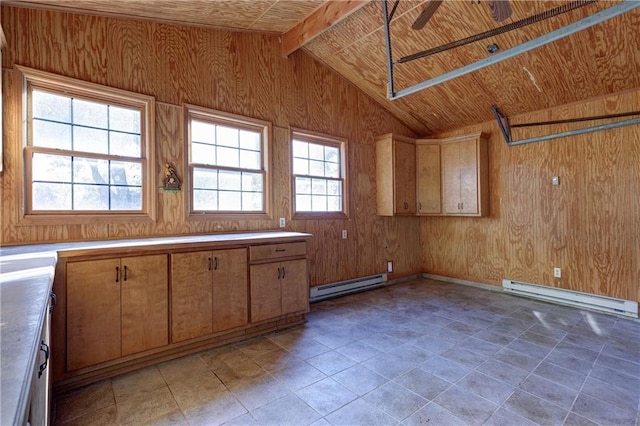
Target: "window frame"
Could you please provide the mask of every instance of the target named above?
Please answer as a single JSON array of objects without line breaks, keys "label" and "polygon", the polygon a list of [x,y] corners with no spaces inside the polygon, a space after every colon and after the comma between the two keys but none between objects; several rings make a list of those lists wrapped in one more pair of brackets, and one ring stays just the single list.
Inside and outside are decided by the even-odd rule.
[{"label": "window frame", "polygon": [[[17,162],[20,166],[19,174],[20,178],[19,204],[18,225],[44,225],[154,222],[156,218],[156,175],[155,152],[155,97],[106,86],[17,65],[15,66],[19,84],[15,85],[22,103],[20,135],[17,139],[21,145],[22,161]],[[32,160],[35,153],[48,154],[52,153],[91,159],[105,159],[140,163],[142,172],[141,195],[142,203],[141,210],[132,211],[122,210],[105,211],[87,210],[32,210]],[[44,147],[32,146],[33,133],[31,128],[33,121],[30,95],[34,89],[54,94],[131,109],[140,110],[140,135],[141,157],[118,156]]]},{"label": "window frame", "polygon": [[[197,221],[219,219],[263,220],[271,219],[271,198],[272,190],[271,185],[272,179],[270,165],[270,150],[272,135],[272,123],[267,121],[243,116],[190,104],[183,104],[184,115],[185,165],[186,174],[185,185],[186,192],[185,197],[185,216],[187,220],[193,220]],[[246,171],[252,173],[261,173],[263,177],[263,209],[259,211],[237,211],[231,210],[207,211],[193,210],[193,172],[194,168],[203,168],[214,170]],[[191,119],[213,124],[220,125],[246,130],[259,131],[261,139],[261,169],[249,169],[221,166],[215,166],[192,162],[191,129]]]},{"label": "window frame", "polygon": [[[310,220],[319,219],[349,219],[349,196],[348,173],[347,139],[339,137],[306,130],[292,127],[290,129],[290,139],[289,143],[290,157],[291,195],[291,209],[292,219]],[[294,139],[306,142],[334,147],[338,148],[340,157],[339,167],[342,184],[342,211],[311,212],[307,211],[299,212],[296,209],[296,177],[315,177],[310,175],[296,175],[294,172],[294,164],[293,143]]]}]

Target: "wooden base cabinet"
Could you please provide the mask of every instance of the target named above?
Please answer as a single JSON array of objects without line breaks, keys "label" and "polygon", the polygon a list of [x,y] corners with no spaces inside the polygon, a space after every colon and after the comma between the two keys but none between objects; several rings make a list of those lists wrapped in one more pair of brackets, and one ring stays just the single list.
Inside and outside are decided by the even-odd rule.
[{"label": "wooden base cabinet", "polygon": [[67,262],[67,370],[72,371],[168,344],[168,301],[167,255],[154,255],[73,262]]},{"label": "wooden base cabinet", "polygon": [[247,261],[247,249],[239,249],[175,253],[171,255],[171,341],[175,343],[248,324]]}]

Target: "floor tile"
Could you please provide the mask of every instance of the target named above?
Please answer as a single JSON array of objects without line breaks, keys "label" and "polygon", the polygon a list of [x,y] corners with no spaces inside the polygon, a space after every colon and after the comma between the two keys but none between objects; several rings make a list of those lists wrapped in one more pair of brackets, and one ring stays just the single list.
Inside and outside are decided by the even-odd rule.
[{"label": "floor tile", "polygon": [[112,379],[113,392],[117,402],[121,400],[137,396],[167,386],[165,381],[156,366],[153,366],[122,375]]},{"label": "floor tile", "polygon": [[480,372],[474,371],[467,375],[460,381],[457,384],[477,395],[482,397],[499,405],[503,403],[513,392],[515,388],[513,386],[498,380],[492,378]]},{"label": "floor tile", "polygon": [[56,416],[55,420],[60,423],[115,405],[115,400],[111,380],[105,380],[60,396],[55,400],[56,410]]},{"label": "floor tile", "polygon": [[519,338],[526,341],[542,346],[553,348],[558,344],[561,339],[554,338],[550,336],[533,332],[530,328],[522,334]]},{"label": "floor tile", "polygon": [[518,338],[505,347],[507,348],[525,354],[528,356],[537,358],[542,359],[546,357],[553,348],[546,346],[542,346],[528,341],[520,338]]},{"label": "floor tile", "polygon": [[464,426],[465,426],[470,424],[455,416],[450,412],[444,408],[433,402],[431,402],[415,413],[403,422],[402,424],[407,426],[428,425]]},{"label": "floor tile", "polygon": [[401,345],[403,342],[397,339],[390,336],[384,335],[377,335],[367,338],[361,340],[361,341],[376,349],[377,349],[383,352]]},{"label": "floor tile", "polygon": [[306,362],[302,361],[298,361],[297,363],[274,372],[271,375],[275,378],[283,383],[290,389],[293,391],[300,389],[325,378],[326,378],[326,375]]},{"label": "floor tile", "polygon": [[212,374],[209,368],[202,358],[197,355],[184,357],[178,359],[162,363],[158,365],[158,369],[162,377],[167,384],[170,385],[177,382],[189,382],[204,376],[211,376]]},{"label": "floor tile", "polygon": [[536,426],[537,424],[517,414],[502,407],[499,407],[483,425],[484,426]]},{"label": "floor tile", "polygon": [[534,374],[576,390],[580,389],[586,378],[586,376],[579,373],[545,361],[540,364],[533,373]]},{"label": "floor tile", "polygon": [[388,356],[394,356],[398,359],[413,365],[417,365],[422,363],[435,356],[435,354],[427,350],[413,345],[409,343],[406,343],[396,348],[386,352]]},{"label": "floor tile", "polygon": [[491,343],[488,341],[477,338],[475,336],[467,339],[459,343],[455,348],[465,349],[473,352],[477,354],[489,357],[500,351],[505,345]]},{"label": "floor tile", "polygon": [[601,366],[616,370],[620,373],[630,376],[637,379],[640,378],[640,357],[634,362],[602,354],[601,353],[596,362],[596,366]]},{"label": "floor tile", "polygon": [[376,349],[369,345],[361,341],[359,341],[341,347],[335,350],[338,352],[348,357],[358,363],[365,361],[369,359],[382,353],[380,350]]},{"label": "floor tile", "polygon": [[455,345],[454,343],[443,340],[433,336],[424,336],[409,342],[415,346],[421,348],[431,353],[438,354],[444,353],[454,347]]},{"label": "floor tile", "polygon": [[499,406],[485,399],[480,397],[458,385],[454,385],[434,399],[434,402],[448,410],[456,416],[471,424],[481,424],[489,418]]},{"label": "floor tile", "polygon": [[594,363],[599,354],[598,352],[569,343],[565,341],[562,341],[556,345],[556,346],[551,353],[558,352],[562,353]]},{"label": "floor tile", "polygon": [[601,353],[604,355],[611,356],[623,359],[630,361],[635,362],[640,359],[640,351],[636,351],[616,344],[610,341],[605,344]]},{"label": "floor tile", "polygon": [[400,421],[408,417],[428,403],[428,401],[410,390],[394,382],[388,382],[367,394],[362,398],[366,401],[379,408],[397,420]]},{"label": "floor tile", "polygon": [[225,363],[222,363],[212,369],[213,373],[224,383],[228,385],[234,381],[240,380],[242,379],[256,377],[267,374],[267,372],[253,360],[249,358],[239,360],[229,364]]},{"label": "floor tile", "polygon": [[332,376],[333,378],[344,386],[358,395],[361,396],[369,392],[388,381],[386,378],[359,364],[342,371]]},{"label": "floor tile", "polygon": [[610,368],[603,367],[597,364],[596,364],[589,373],[591,377],[604,381],[632,393],[637,394],[640,387],[640,379],[632,377]]},{"label": "floor tile", "polygon": [[518,387],[527,392],[567,410],[570,409],[577,395],[577,390],[569,388],[557,383],[548,380],[536,375],[531,375]]},{"label": "floor tile", "polygon": [[333,425],[366,426],[377,425],[375,426],[394,425],[398,422],[378,408],[368,403],[361,399],[357,399],[338,410],[326,416],[326,420]]},{"label": "floor tile", "polygon": [[348,368],[356,364],[356,362],[336,351],[330,351],[308,359],[307,362],[325,374],[330,376]]},{"label": "floor tile", "polygon": [[306,404],[295,395],[291,394],[272,402],[251,412],[253,416],[259,424],[292,425],[308,425],[322,418],[318,413]]},{"label": "floor tile", "polygon": [[554,364],[568,369],[584,375],[588,374],[594,363],[590,361],[578,357],[567,351],[554,349],[545,359],[546,362],[550,362]]},{"label": "floor tile", "polygon": [[282,397],[290,393],[290,390],[283,384],[269,375],[265,375],[254,378],[240,380],[229,385],[228,388],[233,394],[248,410],[252,410]]},{"label": "floor tile", "polygon": [[331,378],[327,378],[301,389],[295,393],[301,399],[320,414],[324,416],[342,407],[352,401],[358,398],[358,396]]},{"label": "floor tile", "polygon": [[362,363],[363,366],[389,379],[392,379],[407,372],[415,367],[416,364],[404,361],[396,356],[389,354],[384,354],[372,358]]},{"label": "floor tile", "polygon": [[299,362],[304,362],[285,350],[277,347],[277,349],[266,352],[259,355],[255,355],[251,358],[255,363],[268,372],[273,372],[293,365]]},{"label": "floor tile", "polygon": [[115,404],[110,406],[93,411],[87,413],[71,419],[64,423],[56,417],[55,425],[76,426],[110,426],[118,423],[118,418],[116,406]]},{"label": "floor tile", "polygon": [[236,418],[248,412],[230,392],[226,391],[218,393],[216,397],[183,411],[189,425],[219,425]]},{"label": "floor tile", "polygon": [[171,392],[178,405],[182,410],[186,410],[195,406],[205,401],[215,398],[219,393],[227,390],[223,383],[212,373],[208,372],[207,374],[193,380],[187,381],[177,381],[168,386]]},{"label": "floor tile", "polygon": [[477,367],[476,371],[483,373],[493,378],[504,382],[513,386],[517,386],[525,380],[529,373],[526,371],[497,360],[495,359],[490,359],[483,364]]},{"label": "floor tile", "polygon": [[597,379],[590,377],[588,377],[581,390],[582,393],[601,400],[617,407],[630,410],[637,410],[640,399],[640,388],[635,392],[629,392],[629,391]]},{"label": "floor tile", "polygon": [[499,346],[502,347],[512,342],[516,338],[511,336],[498,333],[498,332],[485,329],[473,335],[474,338],[486,341]]},{"label": "floor tile", "polygon": [[572,411],[597,423],[604,425],[635,425],[637,413],[633,411],[619,408],[585,394],[581,393],[576,400],[574,405]]},{"label": "floor tile", "polygon": [[569,411],[521,390],[516,390],[513,394],[503,405],[503,407],[520,415],[536,423],[544,425],[561,424]]},{"label": "floor tile", "polygon": [[530,372],[534,370],[540,364],[541,360],[538,358],[532,357],[520,352],[512,350],[507,347],[503,349],[493,356],[493,358],[517,368],[521,369],[525,371]]},{"label": "floor tile", "polygon": [[120,425],[138,425],[147,423],[151,423],[156,420],[164,418],[167,414],[175,412],[179,408],[167,386],[153,391],[142,393],[127,399],[118,400],[117,405],[118,417]]},{"label": "floor tile", "polygon": [[211,370],[218,367],[225,366],[238,362],[249,360],[249,356],[234,346],[223,346],[225,347],[218,348],[203,352],[199,354],[200,357]]},{"label": "floor tile", "polygon": [[275,350],[281,349],[278,345],[273,342],[265,337],[259,337],[243,342],[236,344],[236,348],[246,355],[252,358],[266,353]]},{"label": "floor tile", "polygon": [[246,413],[222,424],[225,426],[259,426],[259,424],[251,414],[252,413]]},{"label": "floor tile", "polygon": [[423,370],[418,368],[416,368],[394,379],[395,382],[401,385],[427,400],[431,400],[450,387],[451,383]]},{"label": "floor tile", "polygon": [[439,356],[431,359],[420,365],[420,368],[445,380],[450,382],[454,382],[462,378],[472,370],[470,367],[463,365],[459,363]]},{"label": "floor tile", "polygon": [[598,426],[598,424],[590,420],[575,413],[570,412],[564,422],[564,426]]},{"label": "floor tile", "polygon": [[454,361],[467,367],[470,369],[473,369],[486,361],[488,357],[471,350],[462,349],[457,346],[452,349],[440,355],[441,357],[449,360]]}]

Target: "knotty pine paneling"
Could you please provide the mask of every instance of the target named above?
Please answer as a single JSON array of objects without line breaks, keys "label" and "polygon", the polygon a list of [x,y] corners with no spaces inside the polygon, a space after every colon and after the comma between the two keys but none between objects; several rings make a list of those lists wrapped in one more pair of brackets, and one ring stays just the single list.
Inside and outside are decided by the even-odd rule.
[{"label": "knotty pine paneling", "polygon": [[[450,136],[481,131],[490,133],[489,150],[490,172],[490,217],[475,219],[448,217],[421,217],[423,263],[426,272],[500,285],[503,278],[640,301],[640,198],[637,193],[640,177],[640,126],[631,126],[589,134],[512,147],[507,146],[494,121],[440,135]],[[640,89],[512,118],[513,123],[563,119],[638,110],[640,103]],[[513,133],[516,139],[564,131],[583,126],[601,124],[601,122],[547,126],[536,128],[518,129]],[[553,278],[553,267],[562,267],[562,279]],[[560,176],[560,185],[555,187],[550,184],[553,175]]]},{"label": "knotty pine paneling", "polygon": [[[239,33],[150,22],[62,13],[2,6],[2,25],[9,43],[3,58],[5,141],[5,171],[0,180],[2,191],[2,244],[21,244],[56,241],[87,240],[254,230],[277,229],[279,217],[286,217],[287,229],[315,234],[309,245],[312,286],[385,271],[386,260],[394,260],[397,276],[422,272],[418,218],[379,218],[375,212],[375,135],[391,132],[411,136],[411,131],[387,111],[346,80],[302,51],[295,52],[288,59],[282,58],[278,37],[264,34]],[[21,226],[18,222],[19,208],[17,195],[20,163],[22,156],[18,132],[19,101],[15,91],[19,83],[12,71],[14,63],[71,77],[156,96],[156,172],[159,186],[162,181],[165,162],[171,162],[184,181],[186,166],[181,103],[188,103],[270,121],[274,124],[270,150],[270,164],[273,182],[272,220],[186,220],[185,215],[185,194],[158,190],[156,223],[103,224],[55,226]],[[289,137],[290,126],[347,138],[350,214],[349,220],[309,220],[291,221],[291,191]],[[348,239],[341,240],[341,229],[348,229]]]}]

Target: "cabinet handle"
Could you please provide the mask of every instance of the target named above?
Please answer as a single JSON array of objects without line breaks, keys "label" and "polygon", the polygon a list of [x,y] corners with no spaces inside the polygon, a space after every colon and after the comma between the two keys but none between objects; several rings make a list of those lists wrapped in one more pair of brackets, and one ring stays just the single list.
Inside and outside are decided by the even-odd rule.
[{"label": "cabinet handle", "polygon": [[408,210],[408,204],[406,201],[404,204],[404,209],[407,210]]},{"label": "cabinet handle", "polygon": [[278,271],[278,279],[281,279],[281,269],[279,266]]},{"label": "cabinet handle", "polygon": [[212,258],[210,257],[208,257],[208,270],[211,271],[212,269]]},{"label": "cabinet handle", "polygon": [[422,208],[422,204],[423,203],[419,202],[419,209],[421,212]]},{"label": "cabinet handle", "polygon": [[127,278],[128,268],[125,264],[124,269],[124,276],[123,281],[127,281]]},{"label": "cabinet handle", "polygon": [[217,257],[213,258],[215,259],[215,263],[214,270],[218,270],[218,259]]},{"label": "cabinet handle", "polygon": [[38,379],[39,378],[40,378],[47,367],[50,353],[49,350],[49,346],[43,341],[41,341],[40,348],[40,350],[44,352],[45,354],[45,360],[39,367]]},{"label": "cabinet handle", "polygon": [[279,249],[275,249],[275,252],[284,252],[287,250],[285,249],[281,248]]},{"label": "cabinet handle", "polygon": [[50,293],[50,298],[51,300],[49,308],[49,314],[52,314],[57,302],[57,298],[55,293],[52,290]]},{"label": "cabinet handle", "polygon": [[115,281],[116,283],[119,282],[120,269],[117,265],[115,269],[116,271],[116,276]]},{"label": "cabinet handle", "polygon": [[282,277],[284,280],[286,272],[286,271],[284,267],[282,267]]}]

